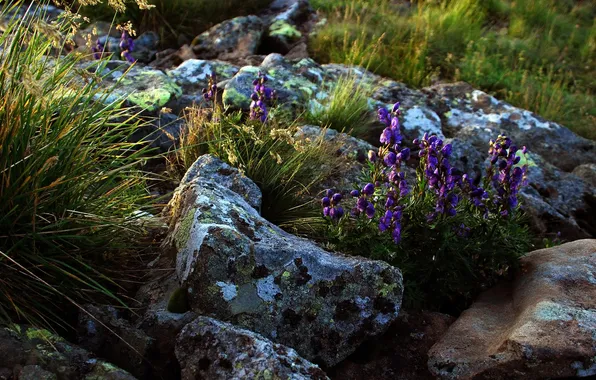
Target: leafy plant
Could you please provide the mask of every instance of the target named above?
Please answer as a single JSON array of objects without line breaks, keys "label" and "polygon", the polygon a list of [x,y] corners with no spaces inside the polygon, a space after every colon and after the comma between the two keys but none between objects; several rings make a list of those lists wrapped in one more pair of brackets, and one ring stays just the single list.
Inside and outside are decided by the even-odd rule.
[{"label": "leafy plant", "polygon": [[[64,299],[73,304],[91,301],[102,295],[118,302],[113,292],[117,284],[103,273],[109,258],[122,253],[141,232],[135,225],[132,213],[148,201],[143,175],[138,169],[144,148],[125,142],[139,124],[126,109],[120,108],[121,102],[108,101],[109,93],[98,90],[99,76],[80,67],[78,58],[71,56],[57,56],[55,52],[61,51],[62,45],[45,31],[49,28],[65,35],[69,29],[67,21],[51,25],[31,19],[12,19],[0,40],[0,322],[23,318],[38,324],[60,324],[64,322]],[[1,12],[9,12],[10,5]]]},{"label": "leafy plant", "polygon": [[[329,190],[322,200],[323,214],[328,223],[331,246],[342,251],[388,261],[403,270],[406,283],[406,300],[413,307],[426,307],[453,312],[461,311],[473,296],[506,274],[510,268],[515,267],[518,259],[530,246],[530,237],[516,197],[525,180],[527,165],[521,165],[521,158],[526,152],[525,147],[518,149],[509,138],[502,136],[490,143],[490,164],[482,187],[449,164],[452,147],[435,136],[426,136],[414,141],[420,160],[416,181],[409,184],[402,166],[411,158],[410,148],[403,147],[399,121],[399,102],[391,112],[381,108],[378,118],[387,126],[380,137],[382,148],[369,153],[369,164],[363,174],[365,187],[350,192],[353,199],[344,202],[342,193]],[[342,205],[347,202],[352,208],[348,213]]]}]

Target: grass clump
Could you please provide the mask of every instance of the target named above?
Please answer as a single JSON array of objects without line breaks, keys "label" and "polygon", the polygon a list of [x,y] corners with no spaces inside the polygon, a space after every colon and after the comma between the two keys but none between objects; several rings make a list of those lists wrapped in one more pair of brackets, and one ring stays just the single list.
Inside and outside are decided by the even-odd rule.
[{"label": "grass clump", "polygon": [[[120,23],[131,21],[138,33],[149,31],[157,32],[163,47],[175,44],[182,37],[191,40],[197,35],[218,23],[239,16],[253,14],[265,8],[273,0],[151,0],[145,1],[152,9],[144,9],[145,7],[139,5],[137,0],[120,1],[125,4],[124,8],[115,6],[110,1],[84,6],[80,9],[80,13],[93,18],[94,21],[100,20]],[[89,3],[89,1],[77,0],[73,4],[78,5]]]},{"label": "grass clump", "polygon": [[415,143],[420,161],[415,181],[408,181],[403,165],[411,158],[410,148],[403,146],[398,121],[399,110],[397,104],[391,115],[386,109],[379,112],[381,120],[386,126],[381,138],[383,145],[377,152],[371,152],[369,165],[363,172],[362,183],[367,183],[362,189],[350,191],[352,199],[344,200],[342,193],[330,189],[322,200],[323,214],[327,223],[327,231],[323,238],[329,240],[330,247],[348,253],[384,260],[401,269],[404,275],[406,303],[411,307],[432,309],[453,313],[461,312],[478,293],[494,284],[497,280],[507,275],[509,269],[517,266],[518,258],[531,247],[531,239],[524,216],[519,207],[517,195],[526,178],[528,167],[520,161],[526,152],[525,147],[518,149],[509,138],[502,136],[490,142],[490,164],[487,168],[487,176],[482,184],[473,181],[449,163],[452,147],[435,136],[425,136]]},{"label": "grass clump", "polygon": [[[121,102],[107,102],[108,94],[97,91],[99,77],[79,67],[77,57],[52,55],[62,47],[49,37],[42,22],[33,20],[13,19],[0,39],[0,321],[24,319],[37,324],[52,325],[64,323],[64,299],[73,303],[88,302],[104,295],[117,301],[112,291],[116,284],[101,271],[107,258],[121,253],[140,232],[134,225],[131,214],[147,201],[143,175],[138,170],[142,150],[126,141],[138,124],[120,106]],[[52,26],[62,33],[67,33],[68,23],[59,23]]]},{"label": "grass clump", "polygon": [[434,2],[414,2],[408,7],[389,0],[345,0],[341,1],[313,0],[312,5],[328,17],[328,21],[310,41],[310,49],[318,61],[367,65],[372,71],[416,87],[428,86],[435,80],[463,80],[517,106],[528,109],[564,125],[584,137],[596,139],[596,104],[594,100],[594,59],[596,55],[596,6],[591,2],[578,2],[547,0],[442,0]]},{"label": "grass clump", "polygon": [[357,80],[354,76],[345,75],[339,77],[332,86],[326,99],[319,101],[315,99],[311,100],[311,105],[305,115],[305,121],[309,123],[337,130],[337,131],[349,133],[356,136],[363,136],[367,134],[370,124],[370,116],[368,100],[368,96],[362,83]]}]

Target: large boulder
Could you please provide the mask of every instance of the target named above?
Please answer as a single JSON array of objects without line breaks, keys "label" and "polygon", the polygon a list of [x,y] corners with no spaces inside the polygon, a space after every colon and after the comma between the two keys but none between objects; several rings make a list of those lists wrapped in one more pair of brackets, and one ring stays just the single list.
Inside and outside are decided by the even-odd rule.
[{"label": "large boulder", "polygon": [[[401,303],[403,289],[401,271],[383,262],[354,257],[346,257],[327,252],[310,241],[289,234],[264,219],[246,200],[246,195],[234,192],[220,182],[198,172],[190,182],[183,181],[169,205],[170,231],[163,246],[176,255],[176,273],[182,287],[187,290],[188,304],[193,311],[236,324],[257,332],[274,341],[292,347],[309,360],[328,365],[334,365],[349,355],[367,338],[382,333],[397,316]],[[214,160],[206,155],[198,160]]]},{"label": "large boulder", "polygon": [[9,378],[25,379],[34,380],[73,380],[86,379],[91,380],[95,379],[110,380],[135,380],[135,377],[107,362],[99,359],[94,355],[83,349],[69,343],[62,338],[46,330],[20,325],[11,325],[13,326],[0,328],[0,377],[4,373],[8,373]]},{"label": "large boulder", "polygon": [[198,36],[192,41],[191,46],[194,52],[198,58],[207,59],[233,60],[255,54],[260,44],[265,27],[264,22],[257,16],[252,15],[250,16],[244,16],[225,21],[215,26]]},{"label": "large boulder", "polygon": [[182,88],[183,92],[177,103],[178,103],[177,109],[181,110],[185,107],[196,105],[205,107],[209,105],[204,100],[202,90],[208,87],[208,82],[210,74],[216,74],[217,80],[222,81],[229,80],[239,71],[238,67],[223,61],[210,61],[195,59],[188,59],[174,69],[168,71],[168,75]]},{"label": "large boulder", "polygon": [[186,325],[177,338],[176,349],[176,354],[181,366],[182,380],[205,379],[221,380],[234,379],[265,379],[324,380],[328,378],[320,368],[300,357],[294,349],[277,344],[254,332],[239,328],[231,324],[206,317],[200,317]]},{"label": "large boulder", "polygon": [[[154,69],[137,64],[131,67],[125,62],[116,61],[99,73],[103,78],[101,85],[104,88],[109,88],[111,91],[107,101],[127,100],[128,105],[138,107],[143,110],[150,113],[157,113],[161,108],[169,105],[182,95],[182,89],[174,80],[166,75],[163,71]],[[93,63],[87,66],[91,69],[97,65]],[[116,63],[119,67],[112,69]]]},{"label": "large boulder", "polygon": [[517,108],[486,93],[472,88],[469,84],[459,82],[454,84],[443,84],[423,89],[431,98],[430,102],[435,111],[443,118],[444,122],[442,129],[444,134],[453,137],[459,137],[467,139],[480,149],[485,149],[488,140],[501,133],[506,134],[514,140],[518,145],[527,145],[529,149],[541,155],[550,163],[563,171],[570,172],[576,167],[582,164],[596,162],[596,142],[580,137],[568,129],[554,122],[546,120],[529,111]]},{"label": "large boulder", "polygon": [[248,110],[250,105],[254,86],[252,83],[260,71],[268,75],[269,81],[266,85],[277,92],[277,104],[297,110],[304,109],[311,99],[316,96],[320,88],[320,83],[323,79],[321,68],[309,58],[294,64],[287,61],[277,53],[267,56],[260,66],[245,66],[226,84],[223,94],[224,105],[237,109]]},{"label": "large boulder", "polygon": [[555,247],[531,252],[521,259],[521,270],[515,282],[501,285],[486,292],[453,324],[445,335],[429,352],[429,369],[435,376],[446,379],[534,379],[596,376],[596,333],[596,240],[580,240]]}]

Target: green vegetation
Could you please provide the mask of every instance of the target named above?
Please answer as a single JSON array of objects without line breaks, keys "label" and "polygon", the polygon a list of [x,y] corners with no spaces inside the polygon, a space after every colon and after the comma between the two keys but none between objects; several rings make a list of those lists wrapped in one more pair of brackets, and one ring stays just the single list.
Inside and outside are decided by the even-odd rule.
[{"label": "green vegetation", "polygon": [[98,76],[77,66],[79,62],[74,56],[57,58],[55,52],[61,49],[60,41],[52,38],[52,31],[67,34],[69,24],[47,25],[40,21],[17,19],[10,23],[0,39],[0,322],[23,319],[39,324],[56,326],[64,323],[66,299],[73,305],[107,297],[119,303],[113,292],[117,285],[105,275],[110,255],[123,254],[140,232],[132,213],[148,202],[143,173],[138,172],[140,156],[145,150],[126,142],[138,124],[120,102],[107,102],[108,94],[97,91]]},{"label": "green vegetation", "polygon": [[284,117],[275,117],[276,109],[272,110],[267,122],[253,121],[244,121],[241,113],[224,114],[217,110],[214,114],[204,109],[190,109],[187,114],[188,132],[181,137],[181,146],[177,153],[177,162],[184,172],[202,154],[211,153],[231,165],[238,168],[258,185],[263,195],[261,215],[270,221],[285,228],[293,228],[296,220],[306,217],[319,215],[320,211],[310,201],[318,185],[335,171],[339,163],[332,150],[320,137],[315,137],[313,141],[293,138],[298,127]]},{"label": "green vegetation", "polygon": [[357,78],[350,76],[341,76],[333,85],[327,98],[320,101],[313,99],[311,106],[305,115],[305,122],[330,128],[357,136],[361,137],[367,134],[371,123],[369,119],[370,115],[368,103],[368,96],[362,84],[357,82]]},{"label": "green vegetation", "polygon": [[[165,46],[176,44],[181,37],[186,38],[189,42],[196,36],[219,22],[243,15],[252,14],[262,9],[273,0],[150,0],[145,2],[155,7],[148,10],[140,8],[138,4],[139,0],[133,0],[125,1],[126,8],[124,12],[116,12],[110,2],[105,0],[101,3],[82,7],[80,13],[89,17],[96,21],[100,20],[119,23],[131,21],[135,30],[139,33],[146,31],[154,31],[159,34],[161,43]],[[73,0],[72,3],[79,4],[91,3],[89,0]]]},{"label": "green vegetation", "polygon": [[313,0],[312,5],[328,17],[328,21],[311,40],[310,48],[317,61],[362,64],[378,74],[391,77],[415,87],[427,86],[437,79],[448,80],[463,80],[519,107],[534,111],[544,118],[556,121],[585,137],[596,139],[595,63],[596,53],[596,5],[591,1],[549,0],[459,0],[413,1],[411,7],[400,1],[380,0]]}]

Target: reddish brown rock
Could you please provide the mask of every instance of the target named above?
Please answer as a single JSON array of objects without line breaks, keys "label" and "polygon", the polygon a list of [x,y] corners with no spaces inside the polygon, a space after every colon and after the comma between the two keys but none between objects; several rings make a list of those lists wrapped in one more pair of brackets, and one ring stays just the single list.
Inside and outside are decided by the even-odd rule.
[{"label": "reddish brown rock", "polygon": [[592,376],[596,374],[596,268],[596,240],[580,240],[551,248],[531,252],[521,260],[522,270],[514,283],[501,285],[486,292],[453,324],[443,338],[429,352],[429,370],[436,376],[446,379],[536,379]]}]

